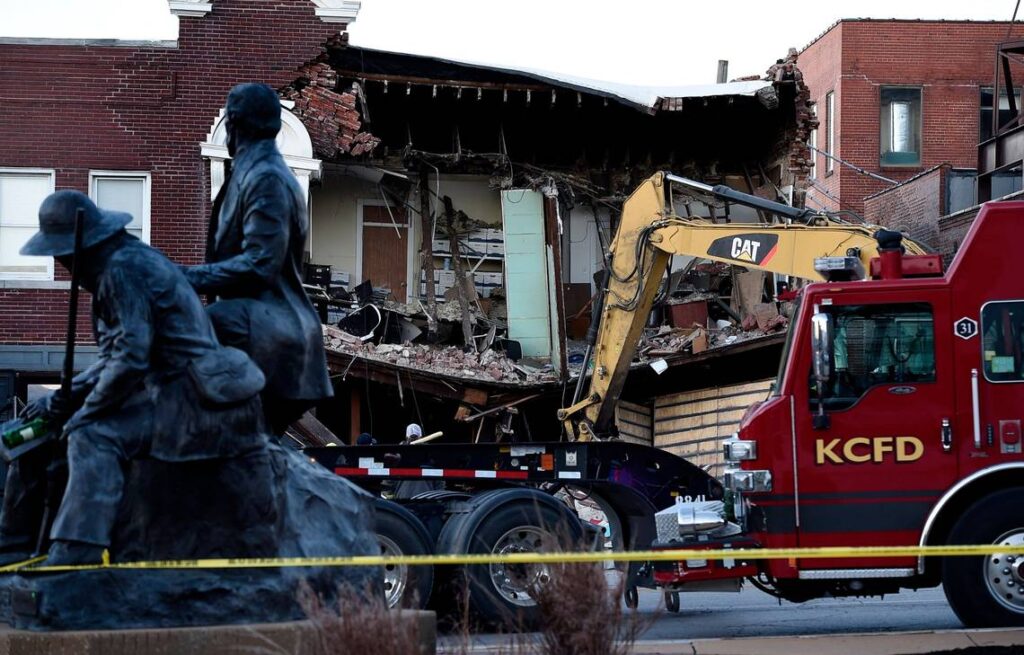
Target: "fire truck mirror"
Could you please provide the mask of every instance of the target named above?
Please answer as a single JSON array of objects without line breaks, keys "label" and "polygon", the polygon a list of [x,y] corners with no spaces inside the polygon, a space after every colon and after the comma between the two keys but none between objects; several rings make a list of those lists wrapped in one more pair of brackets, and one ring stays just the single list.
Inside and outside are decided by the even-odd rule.
[{"label": "fire truck mirror", "polygon": [[817,313],[812,316],[812,352],[814,376],[820,388],[824,386],[832,377],[832,335],[833,331],[832,316],[826,313]]}]

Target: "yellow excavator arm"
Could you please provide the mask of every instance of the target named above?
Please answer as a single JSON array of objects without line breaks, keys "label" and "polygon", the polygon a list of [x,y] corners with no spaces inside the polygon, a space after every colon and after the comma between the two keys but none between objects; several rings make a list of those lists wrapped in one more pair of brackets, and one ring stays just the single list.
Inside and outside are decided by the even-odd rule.
[{"label": "yellow excavator arm", "polygon": [[[594,311],[600,316],[596,336],[592,330],[584,370],[593,352],[593,374],[586,396],[579,385],[573,405],[557,412],[570,439],[589,440],[609,433],[614,420],[614,412],[641,335],[671,255],[688,255],[811,280],[826,279],[818,269],[831,267],[862,279],[873,257],[878,257],[877,226],[844,223],[808,210],[797,209],[721,187],[712,187],[660,171],[643,182],[624,203],[620,224],[609,251],[608,279],[602,302],[595,302]],[[697,191],[739,202],[788,217],[791,221],[767,224],[711,223],[707,219],[678,217],[672,210],[671,183],[679,183]],[[905,238],[902,245],[909,254],[925,254],[925,248]]]}]

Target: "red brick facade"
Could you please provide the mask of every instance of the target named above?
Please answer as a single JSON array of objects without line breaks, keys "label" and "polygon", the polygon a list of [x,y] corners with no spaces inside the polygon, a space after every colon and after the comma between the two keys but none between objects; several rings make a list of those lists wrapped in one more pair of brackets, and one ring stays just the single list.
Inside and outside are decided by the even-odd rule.
[{"label": "red brick facade", "polygon": [[[835,154],[859,167],[900,182],[945,162],[955,167],[976,168],[979,127],[980,87],[992,86],[996,43],[1024,38],[1024,25],[1001,22],[972,22],[853,19],[840,21],[800,52],[799,64],[819,110],[818,148],[824,150],[827,127],[825,95],[830,91],[835,93]],[[921,87],[921,162],[915,167],[884,167],[880,165],[880,86]],[[825,192],[839,199],[843,207],[862,214],[866,197],[883,190],[888,185],[836,163],[833,174],[827,176],[824,156],[817,156],[818,186],[816,200],[836,208],[836,202],[826,197]]]},{"label": "red brick facade", "polygon": [[905,182],[868,197],[864,200],[864,217],[868,222],[901,231],[920,243],[937,249],[939,240],[938,219],[944,214],[946,185],[948,173],[951,167],[944,164],[928,170]]},{"label": "red brick facade", "polygon": [[[209,202],[209,171],[199,152],[230,88],[240,81],[260,81],[280,90],[294,82],[301,68],[318,57],[324,44],[345,26],[321,21],[309,0],[215,0],[212,12],[201,18],[181,18],[177,44],[98,45],[0,42],[0,166],[56,169],[56,187],[88,191],[89,170],[148,171],[151,175],[151,243],[179,262],[193,263],[202,259]],[[64,340],[67,291],[47,289],[5,289],[0,287],[0,344],[57,343]],[[89,330],[84,318],[81,330],[88,341]]]}]

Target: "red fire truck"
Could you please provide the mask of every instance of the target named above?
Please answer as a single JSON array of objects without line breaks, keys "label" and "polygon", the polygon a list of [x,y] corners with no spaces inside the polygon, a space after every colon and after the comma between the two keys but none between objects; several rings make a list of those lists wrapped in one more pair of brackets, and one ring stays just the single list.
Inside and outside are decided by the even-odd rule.
[{"label": "red fire truck", "polygon": [[726,445],[727,458],[738,464],[725,478],[748,536],[764,547],[870,546],[961,544],[1004,544],[1006,552],[988,557],[766,560],[760,567],[761,580],[782,597],[796,601],[824,595],[878,594],[942,584],[952,609],[965,624],[973,626],[1024,625],[1024,457],[1021,450],[1021,421],[1024,416],[1024,277],[1013,250],[1024,225],[1024,202],[985,204],[945,274],[918,275],[917,257],[903,256],[897,248],[886,249],[873,264],[878,279],[861,282],[811,284],[803,290],[772,396],[747,414],[736,438]]}]

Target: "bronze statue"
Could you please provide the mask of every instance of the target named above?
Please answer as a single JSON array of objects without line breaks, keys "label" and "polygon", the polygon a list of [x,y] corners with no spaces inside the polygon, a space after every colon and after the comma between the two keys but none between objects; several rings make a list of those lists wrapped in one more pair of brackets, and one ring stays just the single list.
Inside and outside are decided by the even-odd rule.
[{"label": "bronze statue", "polygon": [[301,267],[309,226],[305,197],[293,173],[287,167],[274,142],[281,125],[278,94],[263,84],[239,84],[230,91],[226,107],[228,150],[233,160],[227,177],[213,205],[207,248],[207,264],[186,268],[186,276],[198,293],[213,294],[219,298],[207,308],[221,342],[244,350],[256,361],[268,380],[263,395],[264,410],[273,433],[279,435],[317,401],[333,396],[327,369],[319,317],[302,287]]},{"label": "bronze statue", "polygon": [[[124,467],[129,460],[148,458],[172,462],[240,456],[266,447],[258,394],[265,382],[262,373],[242,351],[221,346],[200,301],[179,268],[158,251],[128,234],[124,228],[132,220],[128,214],[102,210],[80,191],[58,191],[44,200],[39,213],[40,231],[20,250],[23,255],[50,255],[70,270],[72,256],[75,212],[81,207],[85,211],[79,266],[82,286],[91,293],[99,361],[72,381],[71,399],[52,394],[29,406],[27,415],[49,415],[56,423],[68,418],[62,430],[67,439],[68,482],[52,528],[48,565],[96,562],[110,542],[124,487]],[[14,461],[0,518],[0,544],[6,552],[31,551],[40,522],[32,506],[42,501],[25,495],[37,494],[47,461],[36,458]]]},{"label": "bronze statue", "polygon": [[[100,210],[80,191],[62,191],[48,197],[40,209],[40,231],[22,248],[22,254],[54,256],[93,296],[93,321],[100,353],[98,363],[75,378],[66,394],[56,393],[30,405],[26,419],[47,429],[65,422],[64,440],[46,436],[0,450],[13,459],[0,518],[0,563],[23,559],[36,550],[36,538],[46,521],[44,499],[60,493],[61,477],[53,471],[66,446],[69,476],[52,531],[47,564],[93,563],[108,546],[113,561],[193,560],[214,557],[311,557],[365,555],[380,551],[372,527],[372,497],[299,452],[267,439],[267,417],[277,434],[317,400],[332,395],[318,318],[301,287],[299,269],[308,228],[304,197],[273,143],[280,126],[280,109],[275,92],[261,85],[240,85],[228,99],[229,147],[236,164],[215,205],[207,264],[188,268],[173,265],[158,251],[127,234],[128,214]],[[300,580],[328,598],[344,585],[362,590],[379,570],[325,567],[171,570],[100,568],[62,573],[0,575],[0,594],[12,601],[0,605],[0,619],[20,629],[91,629],[285,621],[305,616],[296,599]],[[75,216],[83,213],[82,244],[74,248]],[[205,310],[195,289],[220,297]]]}]

